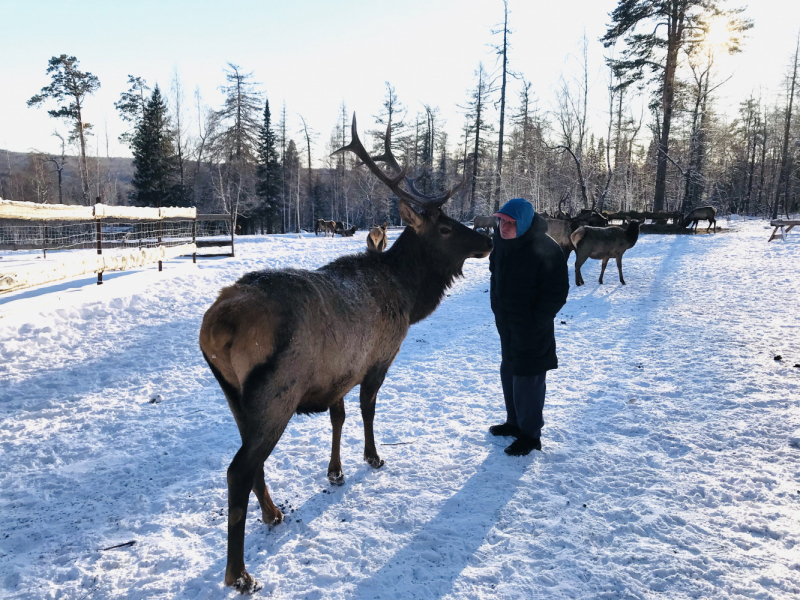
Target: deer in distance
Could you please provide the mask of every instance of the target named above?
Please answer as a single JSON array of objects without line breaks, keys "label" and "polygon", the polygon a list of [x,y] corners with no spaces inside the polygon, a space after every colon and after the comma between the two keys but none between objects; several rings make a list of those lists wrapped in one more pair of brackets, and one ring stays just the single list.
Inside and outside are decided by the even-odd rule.
[{"label": "deer in distance", "polygon": [[388,222],[385,222],[381,225],[372,227],[369,231],[366,243],[368,249],[373,251],[382,252],[386,249],[388,243],[386,234],[388,226]]},{"label": "deer in distance", "polygon": [[693,209],[684,220],[682,225],[684,228],[689,227],[693,224],[695,233],[700,220],[707,220],[708,223],[707,234],[713,225],[715,234],[716,232],[716,218],[715,220],[716,211],[714,207],[709,206]]},{"label": "deer in distance", "polygon": [[337,233],[343,237],[353,237],[354,233],[359,229],[355,225],[347,229],[341,228],[337,230]]},{"label": "deer in distance", "polygon": [[493,216],[475,216],[473,220],[473,229],[475,230],[479,228],[486,229],[490,229],[495,230],[497,226],[497,218]]},{"label": "deer in distance", "polygon": [[[223,290],[204,316],[199,338],[203,355],[223,391],[240,432],[241,446],[227,470],[228,502],[228,539],[225,584],[248,594],[260,587],[246,570],[243,557],[246,514],[251,489],[260,504],[264,524],[278,525],[284,518],[267,491],[263,467],[293,415],[329,412],[333,431],[328,477],[332,484],[344,483],[340,455],[340,439],[345,416],[344,395],[360,383],[360,405],[364,426],[364,460],[375,469],[384,464],[376,449],[373,426],[377,393],[411,326],[431,315],[469,258],[487,258],[492,248],[491,240],[447,216],[441,208],[465,181],[436,197],[418,192],[414,179],[407,177],[408,167],[401,168],[391,152],[391,123],[387,128],[384,154],[372,158],[358,138],[354,114],[351,143],[334,153],[352,152],[398,197],[400,216],[408,226],[386,252],[366,251],[337,259],[315,271],[288,269],[253,271]],[[334,324],[320,332],[319,320]],[[386,164],[386,172],[377,163]]]},{"label": "deer in distance", "polygon": [[625,251],[633,247],[638,239],[640,228],[640,222],[632,220],[625,229],[616,226],[600,227],[581,226],[573,233],[570,238],[576,252],[575,273],[575,284],[580,287],[584,282],[580,269],[588,258],[602,260],[602,265],[599,283],[603,285],[603,277],[608,261],[612,258],[616,259],[621,284],[625,285],[622,268],[622,257]]}]

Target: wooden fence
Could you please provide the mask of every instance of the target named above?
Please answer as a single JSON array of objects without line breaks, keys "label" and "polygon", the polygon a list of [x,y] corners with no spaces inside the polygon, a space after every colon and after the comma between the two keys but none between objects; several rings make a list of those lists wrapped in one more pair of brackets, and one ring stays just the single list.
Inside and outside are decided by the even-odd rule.
[{"label": "wooden fence", "polygon": [[[0,260],[0,294],[90,273],[97,273],[97,284],[102,284],[104,272],[138,267],[157,262],[161,271],[163,261],[180,256],[191,255],[196,263],[198,247],[230,246],[230,252],[202,256],[234,256],[234,231],[231,215],[198,215],[195,208],[170,207],[154,208],[109,206],[101,204],[86,206],[51,205],[0,200],[0,251],[23,251],[12,260]],[[70,253],[65,261],[27,260],[47,257],[47,252],[54,250],[84,250]],[[199,234],[210,232],[218,239],[197,240]],[[226,227],[213,229],[206,225],[211,222],[226,223]],[[41,256],[34,256],[30,250],[41,251]]]}]

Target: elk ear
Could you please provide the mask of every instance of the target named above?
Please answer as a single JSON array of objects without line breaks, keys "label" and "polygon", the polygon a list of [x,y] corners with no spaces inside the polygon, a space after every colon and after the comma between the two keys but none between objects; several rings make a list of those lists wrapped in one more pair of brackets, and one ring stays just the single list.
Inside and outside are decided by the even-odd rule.
[{"label": "elk ear", "polygon": [[402,220],[410,226],[417,232],[419,232],[423,225],[424,221],[423,217],[413,209],[413,207],[404,200],[399,198],[399,213]]}]

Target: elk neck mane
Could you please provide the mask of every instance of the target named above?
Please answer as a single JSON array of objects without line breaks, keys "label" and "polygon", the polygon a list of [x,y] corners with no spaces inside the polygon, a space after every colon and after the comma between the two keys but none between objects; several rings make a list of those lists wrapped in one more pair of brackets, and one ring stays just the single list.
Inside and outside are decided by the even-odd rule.
[{"label": "elk neck mane", "polygon": [[342,270],[346,272],[360,271],[373,265],[377,274],[381,274],[376,280],[378,285],[395,285],[400,292],[403,308],[408,312],[411,324],[417,323],[431,314],[438,306],[447,290],[457,277],[462,276],[463,263],[454,265],[439,253],[410,227],[406,228],[389,249],[382,253],[366,252],[342,257],[322,267],[321,271],[329,271]]}]

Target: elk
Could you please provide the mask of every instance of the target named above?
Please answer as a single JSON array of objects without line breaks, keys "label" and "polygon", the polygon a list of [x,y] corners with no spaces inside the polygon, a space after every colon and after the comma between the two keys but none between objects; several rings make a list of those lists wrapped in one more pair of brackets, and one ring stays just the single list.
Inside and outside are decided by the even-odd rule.
[{"label": "elk", "polygon": [[475,216],[473,220],[473,228],[474,230],[479,228],[496,230],[497,225],[496,221],[497,221],[496,217],[492,216]]},{"label": "elk", "polygon": [[716,232],[716,218],[715,220],[716,211],[714,207],[708,206],[693,209],[684,220],[682,225],[685,229],[688,225],[690,228],[693,223],[695,234],[700,220],[707,220],[708,222],[707,234],[713,225],[715,234]]},{"label": "elk", "polygon": [[343,237],[353,237],[354,233],[359,229],[355,225],[348,229],[341,228],[336,231]]},{"label": "elk", "polygon": [[325,220],[320,218],[321,219],[316,219],[315,223],[314,230],[315,235],[318,235],[320,231],[321,232],[325,233]]},{"label": "elk", "polygon": [[370,229],[366,241],[368,250],[383,252],[386,248],[388,243],[386,232],[389,224],[385,222],[380,226],[375,226]]},{"label": "elk", "polygon": [[[328,480],[335,485],[344,483],[340,455],[340,439],[345,416],[344,395],[360,383],[360,403],[364,426],[364,460],[375,469],[384,464],[376,449],[373,427],[377,394],[411,324],[421,321],[436,309],[450,285],[460,276],[466,259],[488,257],[492,241],[447,216],[441,207],[465,181],[438,196],[422,195],[407,175],[408,167],[401,168],[391,153],[391,124],[386,130],[384,155],[372,158],[358,138],[354,114],[351,143],[334,153],[353,152],[399,199],[399,214],[407,226],[390,249],[384,252],[363,252],[337,259],[315,271],[292,269],[266,270],[248,273],[223,291],[204,315],[199,338],[203,355],[223,391],[240,432],[241,446],[227,470],[228,500],[228,544],[225,583],[247,594],[259,588],[257,583],[246,571],[243,556],[246,514],[251,489],[260,503],[263,522],[269,526],[282,522],[283,516],[268,494],[264,476],[264,466],[293,414],[329,412],[333,430]],[[320,319],[335,325],[319,331]],[[376,162],[383,162],[389,169],[385,172]]]},{"label": "elk", "polygon": [[574,248],[570,236],[574,230],[572,221],[553,218],[546,218],[547,226],[547,233],[552,239],[558,243],[564,253],[566,259],[568,260],[571,253]]},{"label": "elk", "polygon": [[578,287],[584,284],[580,269],[588,258],[602,260],[602,265],[599,283],[603,285],[603,277],[608,261],[612,258],[616,259],[621,284],[625,284],[622,269],[622,257],[625,251],[635,245],[638,239],[640,226],[638,221],[632,220],[625,229],[615,226],[601,228],[586,226],[579,227],[570,237],[576,252],[575,273],[575,282]]},{"label": "elk", "polygon": [[607,227],[608,221],[602,214],[589,210],[584,210],[578,217],[556,218],[547,217],[548,235],[558,243],[568,260],[571,253],[574,247],[570,237],[579,227],[588,225],[594,227]]},{"label": "elk", "polygon": [[325,237],[330,232],[331,236],[335,238],[336,228],[336,222],[332,220],[328,221],[329,220],[322,220],[322,227]]}]

